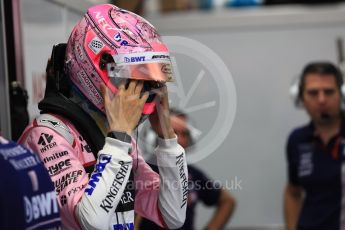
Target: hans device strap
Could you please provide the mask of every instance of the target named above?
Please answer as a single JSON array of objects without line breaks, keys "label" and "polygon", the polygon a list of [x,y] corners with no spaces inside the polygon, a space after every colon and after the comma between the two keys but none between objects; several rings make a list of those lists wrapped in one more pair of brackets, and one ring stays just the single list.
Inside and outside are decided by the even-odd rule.
[{"label": "hans device strap", "polygon": [[69,97],[70,88],[69,79],[66,75],[64,67],[65,65],[65,53],[67,45],[68,44],[62,43],[61,43],[53,46],[53,47],[50,60],[48,62],[46,69],[47,82],[46,84],[45,97],[50,94],[53,93],[58,92],[66,96],[67,97]]},{"label": "hans device strap", "polygon": [[105,139],[103,134],[93,119],[77,105],[73,102],[61,94],[57,93],[55,97],[51,95],[50,97],[45,98],[39,103],[38,107],[41,111],[41,113],[50,113],[59,115],[69,120],[76,128],[87,142],[96,158],[97,160],[97,154],[103,147],[105,143]]}]

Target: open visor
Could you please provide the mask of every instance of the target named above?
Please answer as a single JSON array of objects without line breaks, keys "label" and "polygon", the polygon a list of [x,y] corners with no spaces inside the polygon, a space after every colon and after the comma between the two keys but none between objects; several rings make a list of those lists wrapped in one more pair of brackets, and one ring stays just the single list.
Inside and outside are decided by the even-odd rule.
[{"label": "open visor", "polygon": [[150,52],[146,53],[136,53],[124,55],[117,55],[113,56],[115,63],[107,63],[107,71],[111,81],[117,82],[117,79],[132,79],[148,81],[156,81],[164,83],[174,81],[172,62],[171,64],[169,53],[157,52]]}]

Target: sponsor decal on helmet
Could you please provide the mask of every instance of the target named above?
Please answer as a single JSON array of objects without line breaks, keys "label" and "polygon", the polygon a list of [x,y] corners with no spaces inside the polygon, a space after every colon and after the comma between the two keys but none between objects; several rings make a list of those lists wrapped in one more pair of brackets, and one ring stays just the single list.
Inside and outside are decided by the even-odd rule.
[{"label": "sponsor decal on helmet", "polygon": [[91,40],[91,41],[88,45],[88,46],[96,55],[101,51],[104,46],[103,42],[97,37],[95,37],[95,38]]},{"label": "sponsor decal on helmet", "polygon": [[144,62],[145,60],[145,56],[137,56],[133,57],[124,57],[124,61],[125,63],[129,63]]},{"label": "sponsor decal on helmet", "polygon": [[114,36],[115,41],[120,43],[121,46],[125,46],[129,44],[128,41],[122,39],[121,35],[122,34],[118,33]]},{"label": "sponsor decal on helmet", "polygon": [[120,42],[121,41],[121,37],[120,33],[117,33],[114,37],[115,41]]},{"label": "sponsor decal on helmet", "polygon": [[169,59],[170,61],[170,56],[168,55],[153,55],[151,59]]},{"label": "sponsor decal on helmet", "polygon": [[144,52],[140,53],[136,53],[122,54],[113,55],[113,60],[114,58],[115,63],[120,64],[124,64],[124,65],[136,63],[171,63],[170,56],[168,52]]},{"label": "sponsor decal on helmet", "polygon": [[83,70],[77,73],[79,79],[81,83],[85,90],[86,89],[87,89],[89,96],[93,103],[97,105],[98,104],[102,103],[102,98],[98,91],[84,71]]},{"label": "sponsor decal on helmet", "polygon": [[99,25],[105,30],[117,30],[119,29],[114,27],[110,25],[109,25],[104,17],[101,12],[95,12],[96,15],[95,16],[97,20],[98,25]]},{"label": "sponsor decal on helmet", "polygon": [[84,61],[84,53],[80,44],[77,44],[73,47],[75,47],[75,51],[76,55],[78,58],[78,59],[82,61],[83,59]]}]

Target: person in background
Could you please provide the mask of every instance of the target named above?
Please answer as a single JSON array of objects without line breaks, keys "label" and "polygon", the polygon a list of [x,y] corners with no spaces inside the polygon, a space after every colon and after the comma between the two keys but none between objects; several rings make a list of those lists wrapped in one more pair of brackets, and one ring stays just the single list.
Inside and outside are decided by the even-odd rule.
[{"label": "person in background", "polygon": [[12,141],[9,141],[0,136],[0,176],[1,180],[0,199],[0,229],[5,230],[42,229],[61,230],[61,222],[58,204],[54,186],[46,169],[36,154]]},{"label": "person in background", "polygon": [[343,77],[339,69],[331,63],[327,62],[313,62],[305,66],[298,83],[298,94],[297,103],[302,103],[310,118],[310,122],[303,126],[293,130],[288,139],[286,152],[287,156],[288,181],[285,189],[284,198],[284,205],[286,229],[290,230],[297,229],[319,229],[336,230],[345,229],[345,212],[343,204],[345,188],[344,168],[345,127],[344,118],[341,110],[343,81]]},{"label": "person in background", "polygon": [[[212,206],[216,208],[214,214],[210,219],[204,229],[214,230],[223,229],[235,210],[235,199],[223,188],[208,177],[198,168],[192,165],[188,165],[188,176],[189,190],[186,220],[183,226],[178,229],[185,230],[189,230],[196,229],[194,221],[195,211],[197,203],[201,202],[208,206]],[[187,114],[175,109],[171,109],[170,112],[171,124],[178,138],[178,143],[185,149],[192,146],[194,142],[189,127]],[[162,229],[151,221],[147,219],[136,216],[136,230],[149,230]],[[156,171],[158,172],[157,166],[153,164],[149,165]]]},{"label": "person in background", "polygon": [[[107,229],[118,230],[134,228],[134,210],[163,227],[172,229],[180,227],[184,223],[186,212],[185,198],[188,187],[186,176],[187,170],[184,150],[177,142],[176,135],[171,127],[166,82],[173,80],[172,67],[167,46],[163,43],[155,28],[144,18],[110,4],[101,4],[89,8],[87,12],[74,28],[67,43],[54,46],[47,68],[47,83],[45,97],[38,106],[42,114],[32,121],[20,138],[20,142],[37,152],[44,163],[54,183],[61,212],[63,229]],[[155,153],[159,167],[160,177],[146,163],[138,149],[133,131],[148,118],[158,137],[158,146]],[[177,184],[176,189],[169,189],[169,184]]]}]

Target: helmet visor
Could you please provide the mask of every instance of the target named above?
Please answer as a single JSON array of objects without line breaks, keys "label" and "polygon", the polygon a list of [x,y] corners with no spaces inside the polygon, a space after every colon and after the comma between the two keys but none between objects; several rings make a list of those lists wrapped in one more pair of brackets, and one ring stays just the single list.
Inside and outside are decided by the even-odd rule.
[{"label": "helmet visor", "polygon": [[140,54],[136,53],[124,55],[117,55],[113,56],[115,63],[109,63],[107,66],[108,75],[111,81],[117,82],[118,78],[132,79],[148,81],[156,81],[164,83],[174,81],[172,62],[171,64],[169,53],[155,52],[149,52],[147,53],[142,53]]}]

